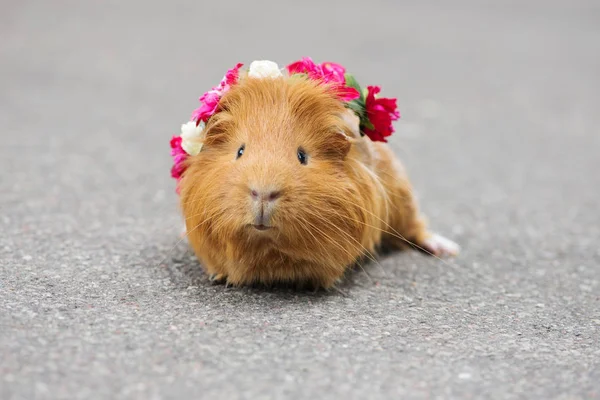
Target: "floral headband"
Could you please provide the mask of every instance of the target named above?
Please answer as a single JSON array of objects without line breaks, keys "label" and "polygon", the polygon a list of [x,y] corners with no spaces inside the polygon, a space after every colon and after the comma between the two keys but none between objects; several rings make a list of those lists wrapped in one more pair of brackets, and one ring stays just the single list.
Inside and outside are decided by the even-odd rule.
[{"label": "floral headband", "polygon": [[[386,138],[394,132],[392,121],[399,119],[400,115],[397,109],[396,99],[379,97],[381,88],[377,86],[368,86],[363,90],[351,74],[347,73],[343,66],[330,62],[315,64],[311,58],[305,57],[300,60],[290,64],[286,68],[288,75],[304,75],[310,79],[329,85],[337,97],[350,109],[356,114],[360,121],[360,130],[361,136],[367,135],[371,140],[386,142]],[[219,102],[221,98],[240,78],[240,69],[244,64],[238,63],[235,67],[229,70],[219,85],[202,95],[199,100],[203,104],[193,112],[190,121],[181,126],[181,134],[172,138],[170,144],[174,163],[171,172],[172,177],[178,180],[177,190],[179,194],[179,184],[185,169],[185,161],[187,157],[198,155],[202,148],[202,142],[197,140],[202,137],[203,131],[209,119],[219,111]],[[263,60],[251,62],[246,77],[253,78],[278,78],[283,76],[281,69],[272,61]]]}]

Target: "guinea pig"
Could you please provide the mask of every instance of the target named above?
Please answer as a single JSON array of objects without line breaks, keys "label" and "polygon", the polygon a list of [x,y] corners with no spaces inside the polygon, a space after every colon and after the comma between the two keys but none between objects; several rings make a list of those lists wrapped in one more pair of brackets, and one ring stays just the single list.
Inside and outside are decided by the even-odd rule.
[{"label": "guinea pig", "polygon": [[328,288],[336,284],[348,268],[364,257],[370,257],[383,246],[397,248],[414,247],[439,257],[457,254],[458,246],[449,240],[429,232],[416,204],[409,181],[402,166],[386,143],[372,141],[359,133],[358,119],[326,87],[308,79],[282,77],[277,79],[244,79],[228,91],[219,102],[220,111],[205,124],[202,152],[187,160],[186,172],[180,183],[181,203],[189,241],[202,265],[212,279],[234,285],[288,283]]}]

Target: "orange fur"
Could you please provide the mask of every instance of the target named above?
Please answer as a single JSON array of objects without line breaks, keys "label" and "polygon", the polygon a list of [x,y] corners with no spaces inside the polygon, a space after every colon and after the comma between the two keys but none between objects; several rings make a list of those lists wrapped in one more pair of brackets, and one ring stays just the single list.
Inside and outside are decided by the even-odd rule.
[{"label": "orange fur", "polygon": [[[419,217],[408,179],[387,145],[373,142],[357,134],[356,126],[349,122],[345,107],[326,88],[308,80],[294,77],[273,79],[244,79],[223,97],[220,104],[222,111],[214,115],[207,125],[203,148],[199,155],[190,158],[181,185],[181,204],[190,242],[197,256],[209,274],[221,277],[233,285],[282,282],[303,283],[328,288],[340,278],[346,269],[362,257],[372,255],[383,242],[398,247],[405,244],[403,238],[419,245],[428,237],[425,226]],[[252,226],[256,213],[252,206],[250,186],[275,190],[281,195],[275,202],[271,222],[273,229],[259,231]],[[298,161],[297,152],[300,146],[308,155],[308,163],[304,166]],[[244,154],[236,160],[237,150],[244,143]]]}]

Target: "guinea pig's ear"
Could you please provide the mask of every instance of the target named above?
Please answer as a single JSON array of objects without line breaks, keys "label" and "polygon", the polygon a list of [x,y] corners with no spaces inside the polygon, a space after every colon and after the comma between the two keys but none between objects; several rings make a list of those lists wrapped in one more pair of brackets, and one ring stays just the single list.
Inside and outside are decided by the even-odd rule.
[{"label": "guinea pig's ear", "polygon": [[349,151],[352,145],[353,139],[348,136],[348,132],[345,130],[338,130],[330,135],[327,140],[326,147],[326,152],[334,157],[345,158]]},{"label": "guinea pig's ear", "polygon": [[205,129],[205,138],[204,142],[207,146],[220,144],[226,142],[233,126],[233,120],[230,114],[225,112],[220,112],[213,115],[208,122]]},{"label": "guinea pig's ear", "polygon": [[360,120],[358,116],[350,109],[346,109],[340,116],[345,125],[348,129],[350,136],[350,138],[357,139],[361,137],[360,132]]},{"label": "guinea pig's ear", "polygon": [[339,118],[335,133],[331,139],[331,143],[327,145],[331,150],[331,152],[342,156],[342,158],[346,156],[353,144],[357,143],[361,137],[359,129],[360,119],[350,110],[346,109],[337,116]]}]

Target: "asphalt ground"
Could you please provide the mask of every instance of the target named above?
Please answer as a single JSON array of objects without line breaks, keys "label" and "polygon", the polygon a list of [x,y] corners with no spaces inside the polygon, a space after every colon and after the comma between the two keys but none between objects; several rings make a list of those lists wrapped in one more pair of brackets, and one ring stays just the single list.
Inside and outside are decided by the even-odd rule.
[{"label": "asphalt ground", "polygon": [[[0,399],[184,398],[231,399],[294,398],[401,399],[600,399],[600,138],[600,6],[595,1],[415,2],[404,1],[156,2],[130,1],[86,2],[55,0],[7,2],[0,4]],[[313,293],[282,289],[235,289],[209,283],[187,246],[178,240],[181,227],[170,169],[169,140],[197,105],[197,97],[220,80],[225,71],[239,61],[270,58],[283,65],[304,56],[343,63],[364,84],[381,84],[385,95],[398,97],[402,116],[390,144],[406,165],[433,229],[460,243],[462,255],[446,263],[411,252],[389,254],[348,275],[338,291]]]}]

